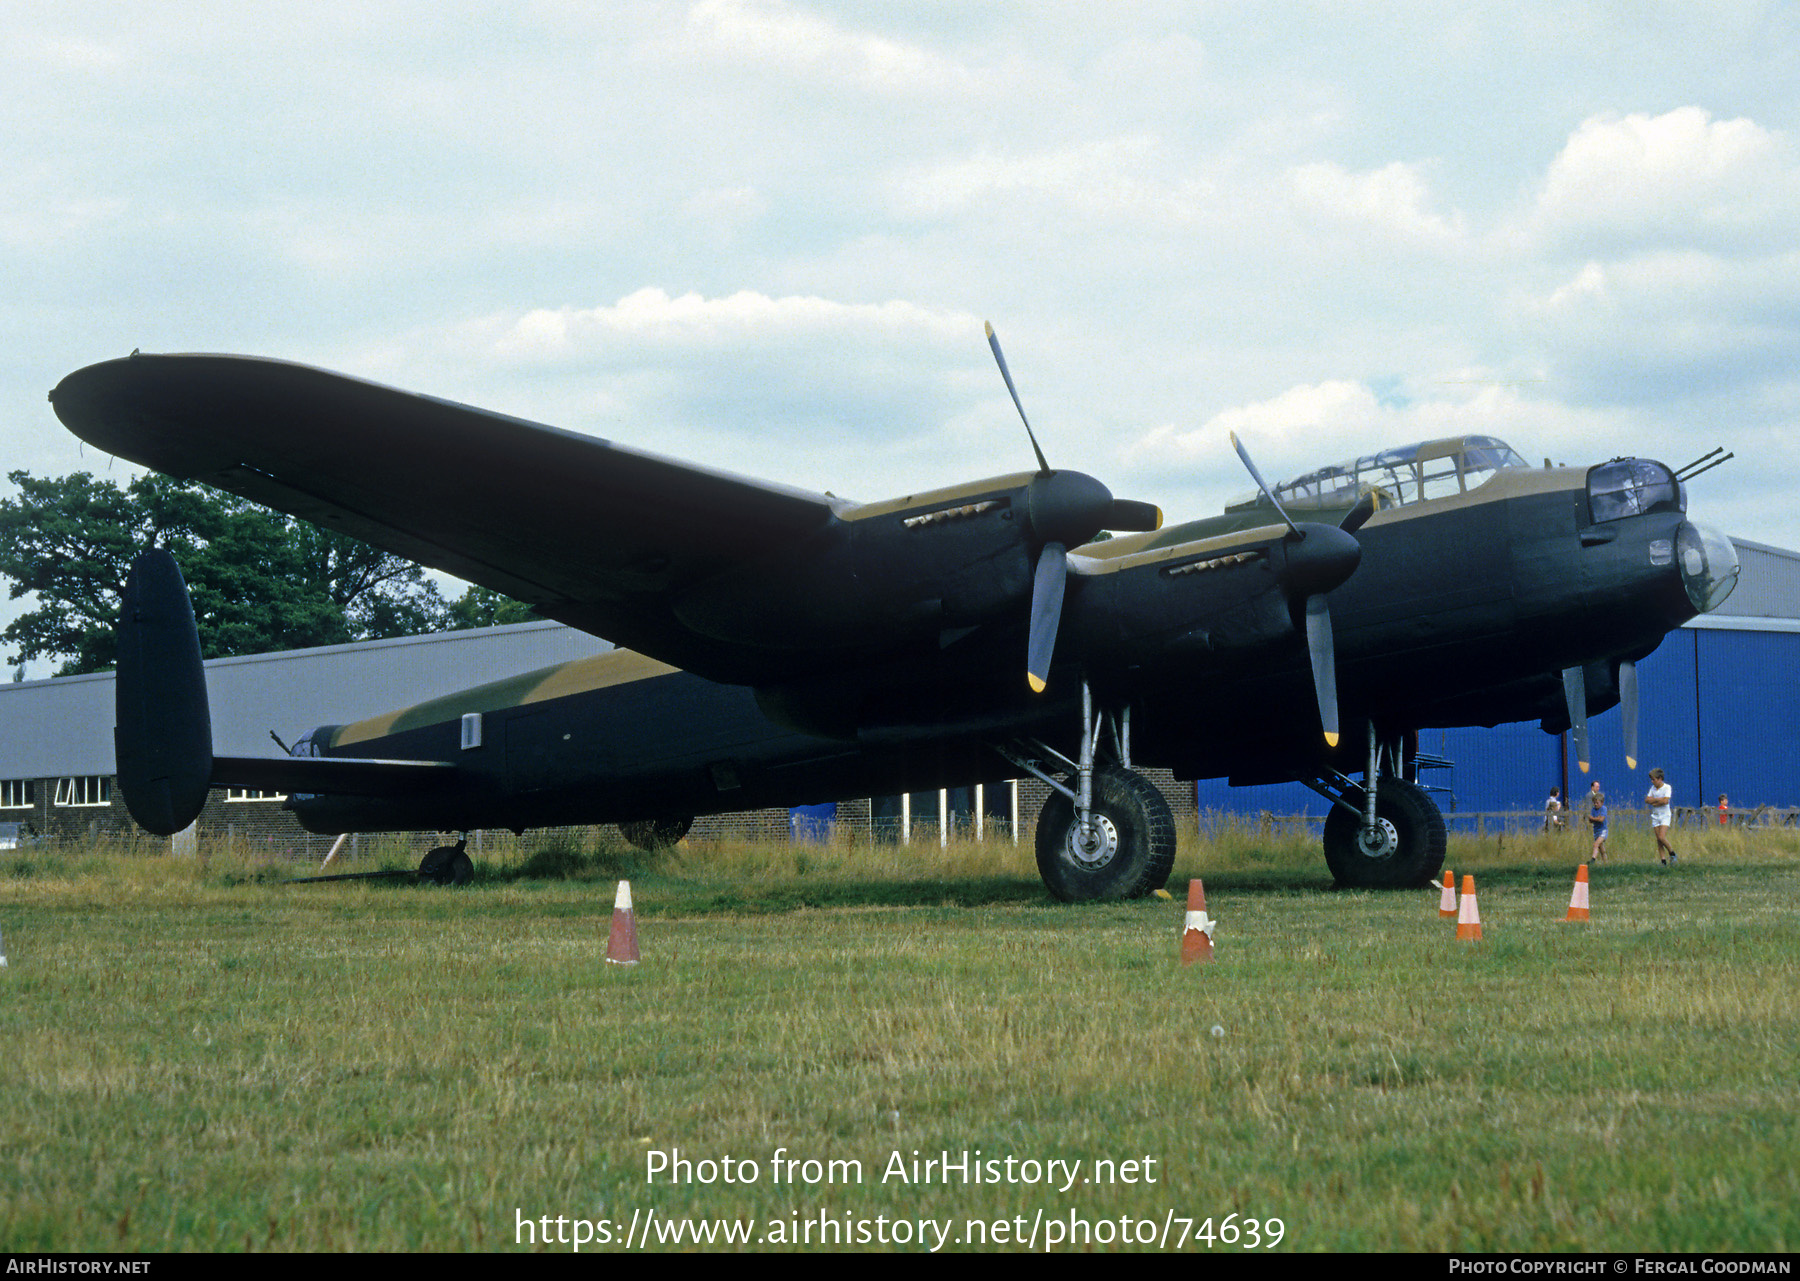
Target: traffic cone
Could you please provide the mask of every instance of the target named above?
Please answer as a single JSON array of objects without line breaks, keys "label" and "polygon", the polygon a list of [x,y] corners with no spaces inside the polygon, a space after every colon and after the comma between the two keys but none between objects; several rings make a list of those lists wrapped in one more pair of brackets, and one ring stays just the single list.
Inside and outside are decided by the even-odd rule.
[{"label": "traffic cone", "polygon": [[1590,919],[1589,898],[1589,877],[1587,864],[1583,864],[1578,867],[1569,907],[1565,920],[1570,921],[1586,921]]},{"label": "traffic cone", "polygon": [[1445,869],[1439,911],[1440,919],[1455,919],[1458,914],[1457,894],[1454,885],[1454,876],[1451,870]]},{"label": "traffic cone", "polygon": [[1457,926],[1457,939],[1481,940],[1483,936],[1476,897],[1473,874],[1465,874],[1462,887]]},{"label": "traffic cone", "polygon": [[1182,939],[1181,960],[1183,965],[1199,962],[1211,962],[1214,958],[1212,938],[1216,923],[1207,915],[1203,883],[1198,877],[1189,882],[1188,902]]},{"label": "traffic cone", "polygon": [[621,881],[617,890],[611,923],[606,955],[606,962],[624,965],[636,965],[639,960],[639,954],[629,881]]}]

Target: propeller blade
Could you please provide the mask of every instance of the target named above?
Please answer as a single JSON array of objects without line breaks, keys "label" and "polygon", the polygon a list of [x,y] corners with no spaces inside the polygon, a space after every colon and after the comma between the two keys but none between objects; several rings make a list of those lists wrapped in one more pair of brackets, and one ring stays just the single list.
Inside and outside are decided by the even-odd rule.
[{"label": "propeller blade", "polygon": [[1586,717],[1587,701],[1584,670],[1580,665],[1562,670],[1562,680],[1570,725],[1580,771],[1585,774],[1590,768],[1588,733]]},{"label": "propeller blade", "polygon": [[1354,534],[1378,510],[1379,502],[1374,490],[1365,493],[1356,505],[1345,517],[1338,527],[1345,532]]},{"label": "propeller blade", "polygon": [[1151,532],[1162,528],[1163,514],[1160,508],[1153,504],[1132,500],[1114,500],[1104,528],[1116,532]]},{"label": "propeller blade", "polygon": [[984,322],[988,341],[1006,385],[1024,424],[1040,467],[1040,474],[1049,474],[1051,470],[1031,428],[1004,357],[995,332],[991,323]]},{"label": "propeller blade", "polygon": [[1066,581],[1067,561],[1066,550],[1061,543],[1049,542],[1043,547],[1035,570],[1028,641],[1028,681],[1033,692],[1042,693],[1045,689],[1060,619]]},{"label": "propeller blade", "polygon": [[1333,632],[1326,595],[1315,594],[1308,597],[1305,604],[1305,629],[1315,688],[1325,740],[1328,746],[1336,748],[1339,740],[1338,710]]},{"label": "propeller blade", "polygon": [[1298,537],[1303,537],[1298,527],[1281,505],[1268,485],[1233,431],[1230,435],[1231,443],[1262,493],[1289,527],[1293,534]]},{"label": "propeller blade", "polygon": [[1625,756],[1628,770],[1637,769],[1639,717],[1638,684],[1635,662],[1625,661],[1620,663],[1618,679],[1623,726]]}]

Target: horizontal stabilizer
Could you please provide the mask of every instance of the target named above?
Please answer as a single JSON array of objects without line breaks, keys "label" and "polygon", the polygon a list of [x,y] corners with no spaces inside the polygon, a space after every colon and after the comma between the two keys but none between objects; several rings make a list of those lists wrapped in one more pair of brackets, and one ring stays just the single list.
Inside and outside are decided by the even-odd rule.
[{"label": "horizontal stabilizer", "polygon": [[310,793],[378,797],[410,797],[440,793],[458,784],[457,766],[452,762],[313,757],[216,757],[212,759],[211,785],[217,787],[236,787],[290,793]]}]

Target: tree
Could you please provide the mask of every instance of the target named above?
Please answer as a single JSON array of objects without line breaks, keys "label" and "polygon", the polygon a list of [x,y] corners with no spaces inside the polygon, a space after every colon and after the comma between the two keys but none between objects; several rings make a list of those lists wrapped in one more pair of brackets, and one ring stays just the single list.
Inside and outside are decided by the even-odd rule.
[{"label": "tree", "polygon": [[0,633],[16,651],[6,662],[64,657],[59,676],[101,670],[113,665],[117,601],[133,558],[152,542],[170,548],[187,578],[205,657],[258,653],[480,625],[504,607],[525,608],[490,591],[449,604],[418,565],[348,537],[283,516],[200,484],[147,474],[122,487],[85,473],[45,479],[18,470],[8,476],[20,493],[0,503],[0,575],[8,579],[13,600],[32,592],[37,602]]},{"label": "tree", "polygon": [[448,605],[450,627],[454,629],[467,629],[539,621],[540,617],[527,605],[502,594],[480,586],[471,586],[463,595]]}]

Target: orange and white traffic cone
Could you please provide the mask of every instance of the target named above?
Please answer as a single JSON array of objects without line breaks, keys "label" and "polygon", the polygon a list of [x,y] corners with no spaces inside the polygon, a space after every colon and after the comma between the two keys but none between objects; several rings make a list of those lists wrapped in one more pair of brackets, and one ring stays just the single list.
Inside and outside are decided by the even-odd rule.
[{"label": "orange and white traffic cone", "polygon": [[1212,937],[1216,923],[1207,915],[1203,883],[1198,877],[1190,880],[1186,915],[1182,939],[1181,960],[1183,965],[1212,961],[1214,957]]},{"label": "orange and white traffic cone", "polygon": [[610,928],[606,957],[606,962],[624,965],[634,965],[639,962],[639,954],[629,881],[621,881],[617,890]]},{"label": "orange and white traffic cone", "polygon": [[1481,940],[1483,936],[1476,897],[1473,874],[1465,874],[1462,887],[1457,926],[1457,939]]},{"label": "orange and white traffic cone", "polygon": [[1454,885],[1454,873],[1446,868],[1444,873],[1439,912],[1441,919],[1455,919],[1458,914],[1457,894]]},{"label": "orange and white traffic cone", "polygon": [[1587,863],[1578,867],[1569,907],[1565,920],[1570,921],[1586,921],[1590,919],[1589,896],[1589,876]]}]

